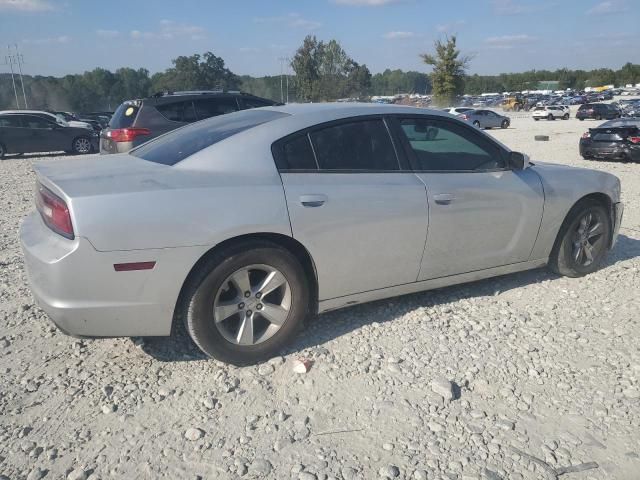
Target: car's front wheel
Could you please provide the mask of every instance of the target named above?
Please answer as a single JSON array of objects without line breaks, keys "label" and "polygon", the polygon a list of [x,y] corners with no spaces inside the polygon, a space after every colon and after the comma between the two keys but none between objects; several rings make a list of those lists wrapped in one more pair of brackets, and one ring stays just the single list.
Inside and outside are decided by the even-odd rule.
[{"label": "car's front wheel", "polygon": [[555,117],[551,114],[549,114],[547,118],[550,121],[555,119]]},{"label": "car's front wheel", "polygon": [[86,154],[91,153],[92,149],[91,142],[89,138],[82,136],[83,137],[78,137],[73,140],[72,147],[72,152],[75,154]]},{"label": "car's front wheel", "polygon": [[565,120],[569,120],[570,116],[567,112],[565,115],[564,113],[563,119]]},{"label": "car's front wheel", "polygon": [[480,122],[478,121],[474,121],[473,124],[476,128],[480,128]]},{"label": "car's front wheel", "polygon": [[3,159],[6,153],[6,150],[3,144],[1,142],[0,145],[0,159]]},{"label": "car's front wheel", "polygon": [[188,333],[199,348],[206,354],[221,361],[238,365],[252,364],[270,358],[291,342],[302,327],[309,308],[309,292],[308,283],[304,270],[294,255],[275,244],[260,241],[245,243],[219,252],[211,257],[186,285],[182,314]]},{"label": "car's front wheel", "polygon": [[501,124],[501,128],[504,129],[508,128],[509,124],[510,123],[506,120],[503,120]]},{"label": "car's front wheel", "polygon": [[550,257],[549,265],[552,270],[559,274],[571,277],[579,277],[593,272],[598,269],[606,256],[612,233],[610,220],[606,208],[599,202],[592,200],[585,200],[575,205],[568,214],[560,230]]}]

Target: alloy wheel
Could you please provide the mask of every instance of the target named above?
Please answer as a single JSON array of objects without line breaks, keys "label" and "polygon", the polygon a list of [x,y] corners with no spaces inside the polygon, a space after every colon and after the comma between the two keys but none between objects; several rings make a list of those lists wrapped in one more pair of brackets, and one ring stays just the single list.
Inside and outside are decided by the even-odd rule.
[{"label": "alloy wheel", "polygon": [[579,221],[573,237],[572,257],[575,263],[584,267],[591,265],[600,254],[604,247],[604,235],[605,231],[604,224],[605,219],[599,217],[601,216],[593,211],[589,211],[582,216]]},{"label": "alloy wheel", "polygon": [[277,333],[287,320],[291,309],[292,300],[289,282],[280,271],[270,266],[262,264],[257,264],[244,267],[236,271],[226,278],[216,293],[213,308],[213,320],[216,327],[225,339],[233,344],[246,346],[255,345],[267,340]]},{"label": "alloy wheel", "polygon": [[89,140],[85,138],[79,138],[75,140],[74,144],[74,148],[77,153],[84,154],[90,153],[91,149],[91,144]]}]

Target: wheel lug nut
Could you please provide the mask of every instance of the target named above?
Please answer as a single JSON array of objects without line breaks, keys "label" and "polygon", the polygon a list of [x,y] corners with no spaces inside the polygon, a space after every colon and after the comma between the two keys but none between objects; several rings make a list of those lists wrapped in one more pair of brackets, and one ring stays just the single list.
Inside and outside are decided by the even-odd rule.
[{"label": "wheel lug nut", "polygon": [[238,306],[239,309],[243,309],[245,306],[245,304],[244,303],[240,303]]},{"label": "wheel lug nut", "polygon": [[256,308],[257,310],[261,310],[263,308],[262,304],[257,304]]},{"label": "wheel lug nut", "polygon": [[251,316],[253,312],[251,310],[247,310],[246,312],[247,316]]},{"label": "wheel lug nut", "polygon": [[256,298],[260,299],[262,297],[262,293],[260,292],[259,292],[256,294]]},{"label": "wheel lug nut", "polygon": [[248,291],[247,290],[244,294],[245,298],[246,298],[250,297],[251,293]]}]

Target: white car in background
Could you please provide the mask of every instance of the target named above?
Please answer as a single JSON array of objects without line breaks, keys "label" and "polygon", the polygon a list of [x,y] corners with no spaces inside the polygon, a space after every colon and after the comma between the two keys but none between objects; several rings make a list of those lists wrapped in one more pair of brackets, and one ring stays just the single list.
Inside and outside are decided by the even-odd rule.
[{"label": "white car in background", "polygon": [[569,109],[567,106],[536,106],[532,111],[532,117],[536,122],[540,119],[554,120],[559,119],[568,120],[570,116]]},{"label": "white car in background", "polygon": [[468,107],[449,107],[451,108],[447,108],[441,109],[441,111],[452,114],[453,115],[458,115],[475,109]]}]

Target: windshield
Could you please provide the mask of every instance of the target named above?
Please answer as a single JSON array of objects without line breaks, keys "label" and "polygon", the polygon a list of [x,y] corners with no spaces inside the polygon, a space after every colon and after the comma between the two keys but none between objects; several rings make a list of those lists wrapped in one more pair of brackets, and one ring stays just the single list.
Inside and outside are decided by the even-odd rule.
[{"label": "windshield", "polygon": [[172,131],[146,143],[131,151],[132,155],[152,162],[168,165],[174,165],[179,162],[199,151],[243,131],[253,128],[261,124],[280,118],[288,116],[289,114],[271,110],[246,110],[211,118]]}]

